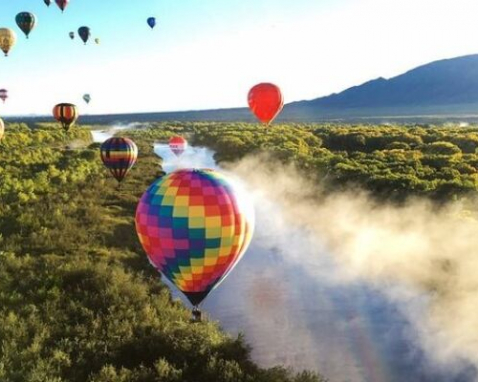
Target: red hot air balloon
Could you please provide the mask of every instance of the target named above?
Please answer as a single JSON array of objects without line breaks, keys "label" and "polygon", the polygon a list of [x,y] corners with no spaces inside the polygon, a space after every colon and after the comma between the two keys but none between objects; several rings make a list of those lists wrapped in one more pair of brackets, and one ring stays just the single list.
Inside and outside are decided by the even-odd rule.
[{"label": "red hot air balloon", "polygon": [[174,136],[176,137],[172,137],[169,141],[169,146],[172,152],[177,156],[181,156],[187,148],[188,144],[186,139],[180,136]]},{"label": "red hot air balloon", "polygon": [[63,12],[68,4],[69,2],[69,0],[55,0],[56,3],[61,10]]},{"label": "red hot air balloon", "polygon": [[279,87],[270,83],[261,83],[256,85],[249,91],[248,100],[249,107],[255,116],[263,123],[268,124],[273,121],[283,108],[283,97]]},{"label": "red hot air balloon", "polygon": [[0,98],[3,102],[4,104],[5,102],[8,97],[8,91],[5,89],[0,89]]}]

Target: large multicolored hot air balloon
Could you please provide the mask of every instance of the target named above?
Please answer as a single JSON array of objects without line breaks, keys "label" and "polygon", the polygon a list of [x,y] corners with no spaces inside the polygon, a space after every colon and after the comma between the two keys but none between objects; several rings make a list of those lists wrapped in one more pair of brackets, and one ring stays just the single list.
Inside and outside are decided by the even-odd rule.
[{"label": "large multicolored hot air balloon", "polygon": [[61,10],[63,12],[68,4],[69,2],[69,0],[55,0],[56,3]]},{"label": "large multicolored hot air balloon", "polygon": [[89,39],[91,35],[91,31],[89,27],[83,26],[78,29],[78,33],[80,37],[84,43],[86,46],[86,44]]},{"label": "large multicolored hot air balloon", "polygon": [[270,83],[262,83],[257,85],[256,85],[249,91],[248,100],[249,107],[255,116],[263,123],[268,124],[273,121],[283,108],[283,97],[279,87]]},{"label": "large multicolored hot air balloon", "polygon": [[53,115],[58,122],[60,122],[64,130],[68,131],[71,126],[75,123],[79,116],[77,108],[74,104],[66,103],[60,103],[55,106],[53,110]]},{"label": "large multicolored hot air balloon", "polygon": [[6,28],[0,28],[0,49],[4,52],[5,56],[8,56],[8,54],[11,49],[15,44],[16,42],[16,35],[14,31],[10,29]]},{"label": "large multicolored hot air balloon", "polygon": [[69,31],[69,35],[70,39],[74,40],[75,36],[75,34],[72,30],[70,33]]},{"label": "large multicolored hot air balloon", "polygon": [[154,28],[156,25],[156,18],[154,17],[149,17],[147,20],[147,24],[152,28],[150,29],[154,29]]},{"label": "large multicolored hot air balloon", "polygon": [[29,12],[22,12],[16,15],[16,22],[18,26],[25,34],[28,39],[30,33],[34,28],[36,24],[36,19],[35,15]]},{"label": "large multicolored hot air balloon", "polygon": [[187,148],[188,144],[186,139],[180,136],[175,136],[169,139],[169,146],[172,152],[177,156],[181,156]]},{"label": "large multicolored hot air balloon", "polygon": [[216,286],[228,275],[244,254],[250,242],[254,227],[254,212],[249,201],[230,180],[215,170],[201,170],[183,169],[171,173],[156,180],[141,197],[136,212],[136,227],[138,236],[151,264],[178,288],[196,308]]},{"label": "large multicolored hot air balloon", "polygon": [[44,0],[44,3],[49,7],[51,3],[51,0]]},{"label": "large multicolored hot air balloon", "polygon": [[4,124],[2,119],[0,117],[0,141],[1,141],[4,135]]},{"label": "large multicolored hot air balloon", "polygon": [[4,104],[5,102],[8,97],[8,91],[5,89],[0,89],[0,98],[3,102]]},{"label": "large multicolored hot air balloon", "polygon": [[83,99],[87,104],[89,104],[91,100],[91,96],[88,94],[84,94]]},{"label": "large multicolored hot air balloon", "polygon": [[101,146],[100,150],[101,154],[101,158],[104,164],[110,171],[117,181],[121,182],[136,162],[138,154],[138,150],[136,144],[131,140],[127,138],[113,137],[104,142]]}]

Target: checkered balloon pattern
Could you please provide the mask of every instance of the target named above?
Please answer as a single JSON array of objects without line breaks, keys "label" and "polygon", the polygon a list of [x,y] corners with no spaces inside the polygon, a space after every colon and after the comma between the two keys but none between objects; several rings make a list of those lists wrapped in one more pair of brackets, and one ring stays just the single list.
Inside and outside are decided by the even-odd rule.
[{"label": "checkered balloon pattern", "polygon": [[137,159],[138,151],[136,144],[131,140],[127,138],[114,137],[105,141],[100,147],[101,158],[105,166],[107,167],[118,182],[122,181],[128,172],[134,165]]},{"label": "checkered balloon pattern", "polygon": [[152,265],[156,268],[185,294],[193,305],[199,304],[215,286],[221,282],[243,256],[251,240],[254,224],[252,205],[225,176],[215,170],[201,170],[181,169],[156,180],[143,195],[137,207],[136,216],[136,228],[141,243]]}]

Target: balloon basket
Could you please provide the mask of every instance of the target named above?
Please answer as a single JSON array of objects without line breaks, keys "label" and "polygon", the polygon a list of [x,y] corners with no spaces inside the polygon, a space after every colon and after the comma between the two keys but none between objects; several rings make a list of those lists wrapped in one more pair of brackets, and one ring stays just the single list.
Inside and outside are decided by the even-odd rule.
[{"label": "balloon basket", "polygon": [[192,310],[191,322],[194,323],[198,323],[202,321],[202,313],[198,306],[194,306]]}]

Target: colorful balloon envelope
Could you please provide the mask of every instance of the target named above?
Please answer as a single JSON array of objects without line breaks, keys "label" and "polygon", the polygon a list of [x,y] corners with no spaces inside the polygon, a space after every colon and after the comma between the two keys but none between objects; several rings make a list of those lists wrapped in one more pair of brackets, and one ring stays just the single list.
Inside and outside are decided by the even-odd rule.
[{"label": "colorful balloon envelope", "polygon": [[154,29],[154,28],[156,25],[156,18],[154,17],[149,17],[147,20],[147,24],[152,28],[150,29]]},{"label": "colorful balloon envelope", "polygon": [[100,150],[101,154],[101,158],[104,164],[110,171],[117,181],[121,182],[136,162],[138,154],[138,150],[136,144],[131,139],[118,137],[112,137],[104,142],[101,146]]},{"label": "colorful balloon envelope", "polygon": [[283,97],[279,87],[270,83],[262,83],[257,85],[256,85],[249,91],[248,100],[249,107],[254,115],[263,123],[268,124],[273,121],[283,108]]},{"label": "colorful balloon envelope", "polygon": [[243,256],[250,242],[254,227],[254,213],[249,201],[227,177],[214,170],[202,170],[182,169],[157,179],[142,196],[136,209],[136,227],[138,236],[151,264],[178,288],[194,306],[200,304],[206,297],[229,273]]},{"label": "colorful balloon envelope", "polygon": [[55,0],[56,3],[61,10],[63,12],[67,6],[69,2],[69,0]]},{"label": "colorful balloon envelope", "polygon": [[4,124],[4,123],[2,119],[0,117],[0,141],[1,141],[4,135],[4,129],[5,131]]},{"label": "colorful balloon envelope", "polygon": [[16,35],[14,31],[10,29],[6,28],[0,28],[0,49],[4,52],[5,56],[8,56],[8,54],[11,49],[15,44],[16,42]]},{"label": "colorful balloon envelope", "polygon": [[75,34],[72,30],[72,32],[69,32],[69,35],[70,39],[74,40],[75,36]]},{"label": "colorful balloon envelope", "polygon": [[44,3],[49,7],[51,3],[51,0],[44,0]]},{"label": "colorful balloon envelope", "polygon": [[75,123],[79,116],[77,107],[73,104],[67,103],[62,103],[55,106],[53,110],[53,115],[57,121],[61,124],[62,128],[67,132],[74,123]]},{"label": "colorful balloon envelope", "polygon": [[30,33],[34,28],[36,24],[36,19],[35,15],[29,12],[22,12],[16,15],[16,22],[18,26],[25,34],[28,39]]},{"label": "colorful balloon envelope", "polygon": [[89,104],[91,100],[91,96],[89,94],[85,94],[83,97],[83,100],[88,104]]},{"label": "colorful balloon envelope", "polygon": [[0,98],[3,102],[4,104],[5,102],[8,97],[8,91],[5,89],[0,89]]},{"label": "colorful balloon envelope", "polygon": [[84,43],[86,46],[86,44],[89,39],[91,35],[91,31],[89,27],[83,26],[78,29],[78,33],[80,37]]},{"label": "colorful balloon envelope", "polygon": [[181,156],[187,148],[188,144],[186,139],[180,136],[174,136],[176,137],[172,137],[169,141],[169,146],[172,152],[177,156]]}]

